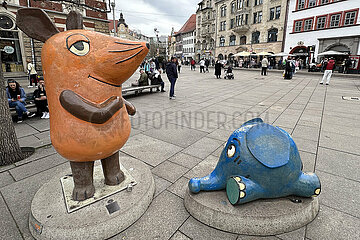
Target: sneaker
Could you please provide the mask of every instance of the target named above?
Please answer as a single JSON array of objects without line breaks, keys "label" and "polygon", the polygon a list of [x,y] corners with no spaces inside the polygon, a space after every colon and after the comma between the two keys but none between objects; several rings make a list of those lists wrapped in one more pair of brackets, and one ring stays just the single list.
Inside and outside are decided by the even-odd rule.
[{"label": "sneaker", "polygon": [[17,123],[22,123],[23,122],[22,118],[18,118]]},{"label": "sneaker", "polygon": [[174,95],[173,97],[169,97],[170,100],[175,100],[176,99]]},{"label": "sneaker", "polygon": [[29,118],[31,118],[35,116],[37,114],[34,113],[28,112],[26,113]]},{"label": "sneaker", "polygon": [[47,112],[46,111],[44,119],[49,119],[49,113]]},{"label": "sneaker", "polygon": [[31,85],[29,85],[28,88],[33,88],[33,86]]},{"label": "sneaker", "polygon": [[326,83],[326,85],[329,85],[329,83]]},{"label": "sneaker", "polygon": [[46,112],[43,112],[42,117],[41,115],[41,119],[45,118],[46,114]]},{"label": "sneaker", "polygon": [[320,82],[321,86],[323,83],[324,82]]},{"label": "sneaker", "polygon": [[161,90],[161,92],[167,92],[165,90]]}]

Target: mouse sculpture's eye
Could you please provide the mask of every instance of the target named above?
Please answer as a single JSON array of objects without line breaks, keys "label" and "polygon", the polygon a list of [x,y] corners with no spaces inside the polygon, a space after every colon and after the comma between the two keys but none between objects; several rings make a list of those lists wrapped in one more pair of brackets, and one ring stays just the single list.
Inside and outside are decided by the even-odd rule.
[{"label": "mouse sculpture's eye", "polygon": [[230,144],[227,149],[227,154],[228,158],[231,158],[235,155],[236,149],[235,145],[231,144]]},{"label": "mouse sculpture's eye", "polygon": [[84,41],[78,41],[76,42],[70,46],[69,50],[74,54],[79,56],[83,56],[87,54],[89,52],[90,46],[88,42]]}]

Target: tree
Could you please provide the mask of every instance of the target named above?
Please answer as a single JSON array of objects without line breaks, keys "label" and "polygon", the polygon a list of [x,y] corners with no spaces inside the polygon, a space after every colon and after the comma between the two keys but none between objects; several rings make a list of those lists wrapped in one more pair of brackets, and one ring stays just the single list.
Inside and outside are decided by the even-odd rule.
[{"label": "tree", "polygon": [[11,116],[7,99],[5,88],[5,80],[3,76],[1,56],[0,52],[0,82],[1,86],[0,91],[0,146],[0,166],[8,165],[23,159],[23,154],[19,144],[17,138]]}]

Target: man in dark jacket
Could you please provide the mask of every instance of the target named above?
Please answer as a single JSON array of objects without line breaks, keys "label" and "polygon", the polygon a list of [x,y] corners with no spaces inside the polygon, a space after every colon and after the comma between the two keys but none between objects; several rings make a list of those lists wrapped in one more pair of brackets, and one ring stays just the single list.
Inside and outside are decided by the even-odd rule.
[{"label": "man in dark jacket", "polygon": [[174,90],[176,81],[178,77],[177,69],[176,64],[177,59],[174,57],[172,57],[170,62],[167,63],[166,68],[166,73],[171,85],[170,88],[169,98],[173,100],[174,98],[175,100]]}]

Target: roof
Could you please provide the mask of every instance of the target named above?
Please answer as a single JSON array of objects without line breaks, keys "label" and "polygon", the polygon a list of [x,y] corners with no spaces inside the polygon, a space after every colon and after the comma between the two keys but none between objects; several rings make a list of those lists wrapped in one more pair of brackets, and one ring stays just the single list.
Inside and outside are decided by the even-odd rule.
[{"label": "roof", "polygon": [[177,34],[180,33],[185,33],[193,31],[196,29],[196,14],[192,14],[185,24],[182,27],[177,33]]}]

